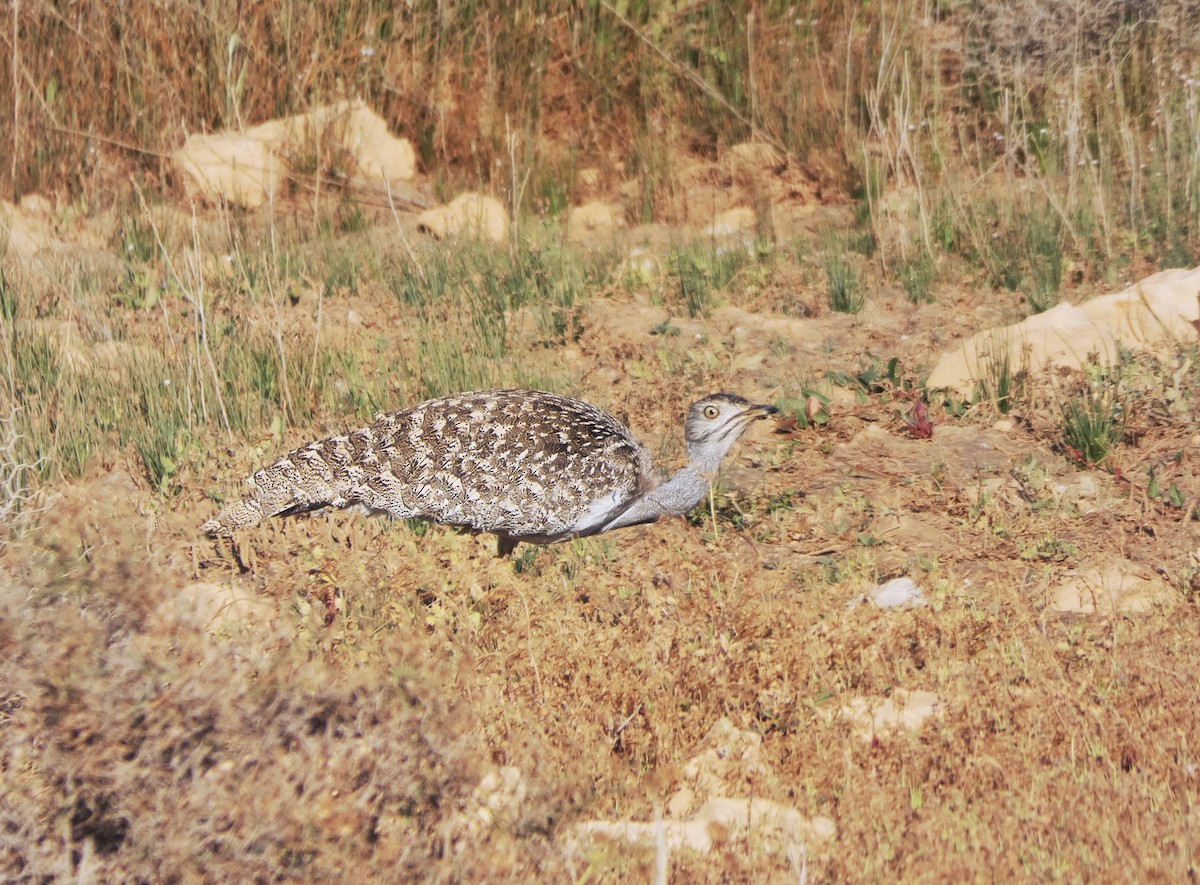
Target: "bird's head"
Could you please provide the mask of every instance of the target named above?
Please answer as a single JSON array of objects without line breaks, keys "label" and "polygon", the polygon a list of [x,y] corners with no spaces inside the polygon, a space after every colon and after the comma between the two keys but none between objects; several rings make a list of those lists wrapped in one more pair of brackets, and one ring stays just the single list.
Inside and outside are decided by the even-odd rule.
[{"label": "bird's head", "polygon": [[685,436],[690,463],[705,472],[715,472],[729,450],[751,423],[778,412],[776,406],[753,403],[737,395],[716,392],[696,402],[690,407],[685,426]]}]

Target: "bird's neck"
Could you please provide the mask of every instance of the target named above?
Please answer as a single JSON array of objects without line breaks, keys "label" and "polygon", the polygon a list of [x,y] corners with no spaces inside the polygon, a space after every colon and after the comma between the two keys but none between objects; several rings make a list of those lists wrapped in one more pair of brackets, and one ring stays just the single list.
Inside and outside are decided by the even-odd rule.
[{"label": "bird's neck", "polygon": [[706,478],[707,482],[715,478],[728,451],[728,445],[719,449],[710,446],[688,447],[688,463],[682,472],[690,470]]},{"label": "bird's neck", "polygon": [[610,522],[596,530],[601,532],[656,521],[665,516],[683,515],[708,497],[711,476],[700,472],[692,464],[676,473],[664,483],[648,491],[633,502],[629,507]]},{"label": "bird's neck", "polygon": [[690,464],[677,472],[653,492],[654,499],[661,504],[665,512],[681,514],[688,512],[696,505],[707,499],[716,470],[706,471],[697,468],[696,464]]}]

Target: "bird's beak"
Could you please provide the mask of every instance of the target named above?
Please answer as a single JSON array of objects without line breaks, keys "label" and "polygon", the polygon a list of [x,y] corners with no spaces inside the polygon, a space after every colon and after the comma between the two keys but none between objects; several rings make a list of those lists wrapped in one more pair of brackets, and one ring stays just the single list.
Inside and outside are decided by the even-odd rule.
[{"label": "bird's beak", "polygon": [[747,424],[756,420],[764,419],[779,412],[778,408],[772,405],[766,404],[753,404],[747,408],[742,412],[740,417],[743,422]]}]

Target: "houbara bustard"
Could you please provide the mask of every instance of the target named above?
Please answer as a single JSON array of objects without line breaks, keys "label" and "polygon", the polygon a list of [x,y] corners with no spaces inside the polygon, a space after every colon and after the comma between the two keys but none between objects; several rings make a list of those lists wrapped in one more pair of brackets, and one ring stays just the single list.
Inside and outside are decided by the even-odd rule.
[{"label": "houbara bustard", "polygon": [[691,406],[684,424],[688,463],[665,482],[659,482],[649,451],[612,415],[583,401],[541,391],[512,389],[460,393],[379,416],[371,426],[297,448],[247,480],[251,488],[243,500],[227,507],[202,527],[211,536],[227,536],[271,516],[291,515],[330,507],[359,509],[400,518],[420,518],[498,536],[498,552],[505,556],[520,542],[547,544],[684,514],[706,498],[723,458],[751,423],[777,412],[777,408],[724,393],[711,394]]}]

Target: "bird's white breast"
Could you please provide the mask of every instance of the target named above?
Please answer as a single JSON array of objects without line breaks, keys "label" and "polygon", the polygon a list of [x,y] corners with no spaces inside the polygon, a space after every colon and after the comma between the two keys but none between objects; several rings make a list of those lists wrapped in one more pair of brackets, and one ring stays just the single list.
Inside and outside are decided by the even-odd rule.
[{"label": "bird's white breast", "polygon": [[577,518],[567,531],[572,534],[586,534],[604,525],[611,520],[613,513],[627,502],[628,494],[620,490],[613,490],[592,500],[585,511]]}]

